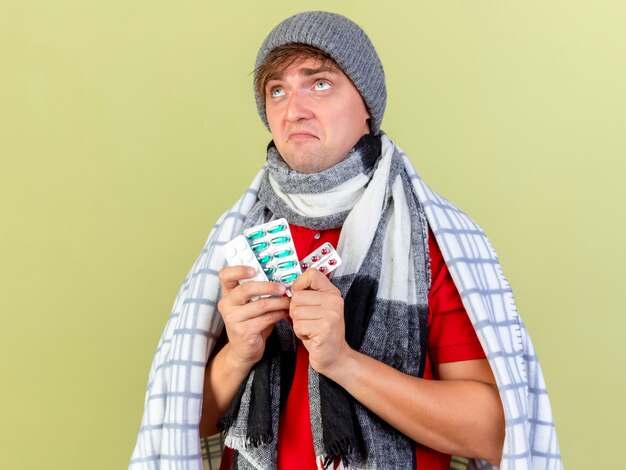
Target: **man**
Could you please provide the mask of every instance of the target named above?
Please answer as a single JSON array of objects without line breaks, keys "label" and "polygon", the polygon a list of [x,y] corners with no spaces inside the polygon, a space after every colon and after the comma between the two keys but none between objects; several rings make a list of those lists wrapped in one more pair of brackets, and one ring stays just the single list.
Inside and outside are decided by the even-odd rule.
[{"label": "man", "polygon": [[[558,446],[540,370],[489,242],[469,218],[425,187],[402,152],[379,130],[387,98],[382,65],[368,37],[356,24],[341,16],[324,12],[308,12],[286,19],[271,32],[259,50],[255,72],[256,97],[260,115],[272,134],[266,165],[237,205],[221,218],[179,294],[152,367],[143,425],[130,468],[201,468],[198,439],[225,430],[227,450],[222,461],[222,468],[450,468],[450,454],[470,457],[483,468],[561,468]],[[271,282],[238,282],[255,274],[245,266],[225,267],[218,247],[248,227],[283,217],[289,221],[299,259],[328,240],[334,245],[344,261],[330,279],[315,269],[306,270],[293,284],[289,298],[283,285]]]}]

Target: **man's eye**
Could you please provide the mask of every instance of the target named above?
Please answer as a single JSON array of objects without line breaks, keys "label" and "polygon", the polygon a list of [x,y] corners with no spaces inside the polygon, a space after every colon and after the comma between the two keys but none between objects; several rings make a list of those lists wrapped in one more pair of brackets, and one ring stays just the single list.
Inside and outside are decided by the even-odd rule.
[{"label": "man's eye", "polygon": [[324,80],[318,80],[315,84],[315,89],[318,90],[326,90],[330,88],[331,88],[331,84]]},{"label": "man's eye", "polygon": [[279,97],[284,95],[285,93],[283,89],[279,87],[275,87],[270,90],[271,97]]}]

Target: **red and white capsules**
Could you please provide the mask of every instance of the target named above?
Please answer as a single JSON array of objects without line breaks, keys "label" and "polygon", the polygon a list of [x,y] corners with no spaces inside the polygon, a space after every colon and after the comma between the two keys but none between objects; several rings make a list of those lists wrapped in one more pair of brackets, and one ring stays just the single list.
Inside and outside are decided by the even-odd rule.
[{"label": "red and white capsules", "polygon": [[336,269],[341,263],[341,259],[331,243],[327,242],[318,248],[300,261],[300,266],[303,271],[309,268],[314,268],[327,275]]}]

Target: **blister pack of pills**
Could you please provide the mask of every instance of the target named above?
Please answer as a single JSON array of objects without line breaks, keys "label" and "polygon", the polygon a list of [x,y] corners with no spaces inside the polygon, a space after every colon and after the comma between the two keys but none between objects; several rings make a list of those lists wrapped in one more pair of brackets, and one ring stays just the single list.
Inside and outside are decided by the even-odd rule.
[{"label": "blister pack of pills", "polygon": [[317,269],[322,273],[328,275],[338,267],[341,263],[341,259],[331,243],[327,242],[300,261],[300,266],[303,272],[304,271],[309,268],[313,268]]},{"label": "blister pack of pills", "polygon": [[255,269],[255,275],[253,278],[243,279],[239,282],[241,283],[253,280],[256,281],[266,281],[268,280],[261,266],[257,260],[254,253],[243,234],[239,236],[227,243],[223,247],[223,251],[226,261],[229,266],[243,265],[251,267]]},{"label": "blister pack of pills", "polygon": [[[245,265],[255,269],[255,276],[252,278],[238,280],[240,284],[250,281],[266,281],[268,280],[254,254],[246,239],[243,235],[240,235],[224,245],[222,249],[227,263],[230,266]],[[255,296],[250,299],[253,300],[258,300],[260,296]]]},{"label": "blister pack of pills", "polygon": [[298,276],[305,270],[309,268],[314,268],[327,275],[336,269],[341,263],[341,259],[336,251],[330,243],[325,243],[304,258],[298,261],[288,222],[283,218],[247,229],[240,235],[223,246],[223,253],[229,266],[242,265],[253,267],[256,273],[253,278],[240,280],[240,284],[251,280],[258,281],[273,281],[285,284],[288,289],[286,294],[290,295],[290,287]]},{"label": "blister pack of pills", "polygon": [[289,287],[298,276],[302,273],[290,230],[286,219],[283,218],[244,230],[244,235],[256,259],[262,268],[268,280],[282,283]]}]

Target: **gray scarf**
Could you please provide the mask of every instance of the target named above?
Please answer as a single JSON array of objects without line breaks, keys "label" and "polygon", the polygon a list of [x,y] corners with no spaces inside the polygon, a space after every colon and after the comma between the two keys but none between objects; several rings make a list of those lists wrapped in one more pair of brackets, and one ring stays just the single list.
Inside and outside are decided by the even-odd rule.
[{"label": "gray scarf", "polygon": [[[246,218],[244,229],[283,216],[292,223],[314,229],[343,228],[337,249],[343,261],[332,280],[344,296],[346,332],[346,340],[351,347],[405,373],[418,377],[423,375],[427,330],[427,302],[430,278],[426,220],[406,171],[400,154],[394,151],[381,155],[381,137],[368,135],[362,138],[344,160],[330,169],[314,174],[301,174],[289,168],[271,144],[268,149],[268,169],[261,184],[257,202]],[[416,468],[412,441],[381,420],[358,403],[341,387],[309,367],[309,401],[312,431],[318,467],[323,468],[340,458],[344,468]],[[226,445],[235,449],[234,469],[276,469],[276,440],[280,411],[289,391],[295,366],[295,336],[288,320],[278,322],[267,344],[264,356],[251,371],[220,423],[226,431]]]}]

